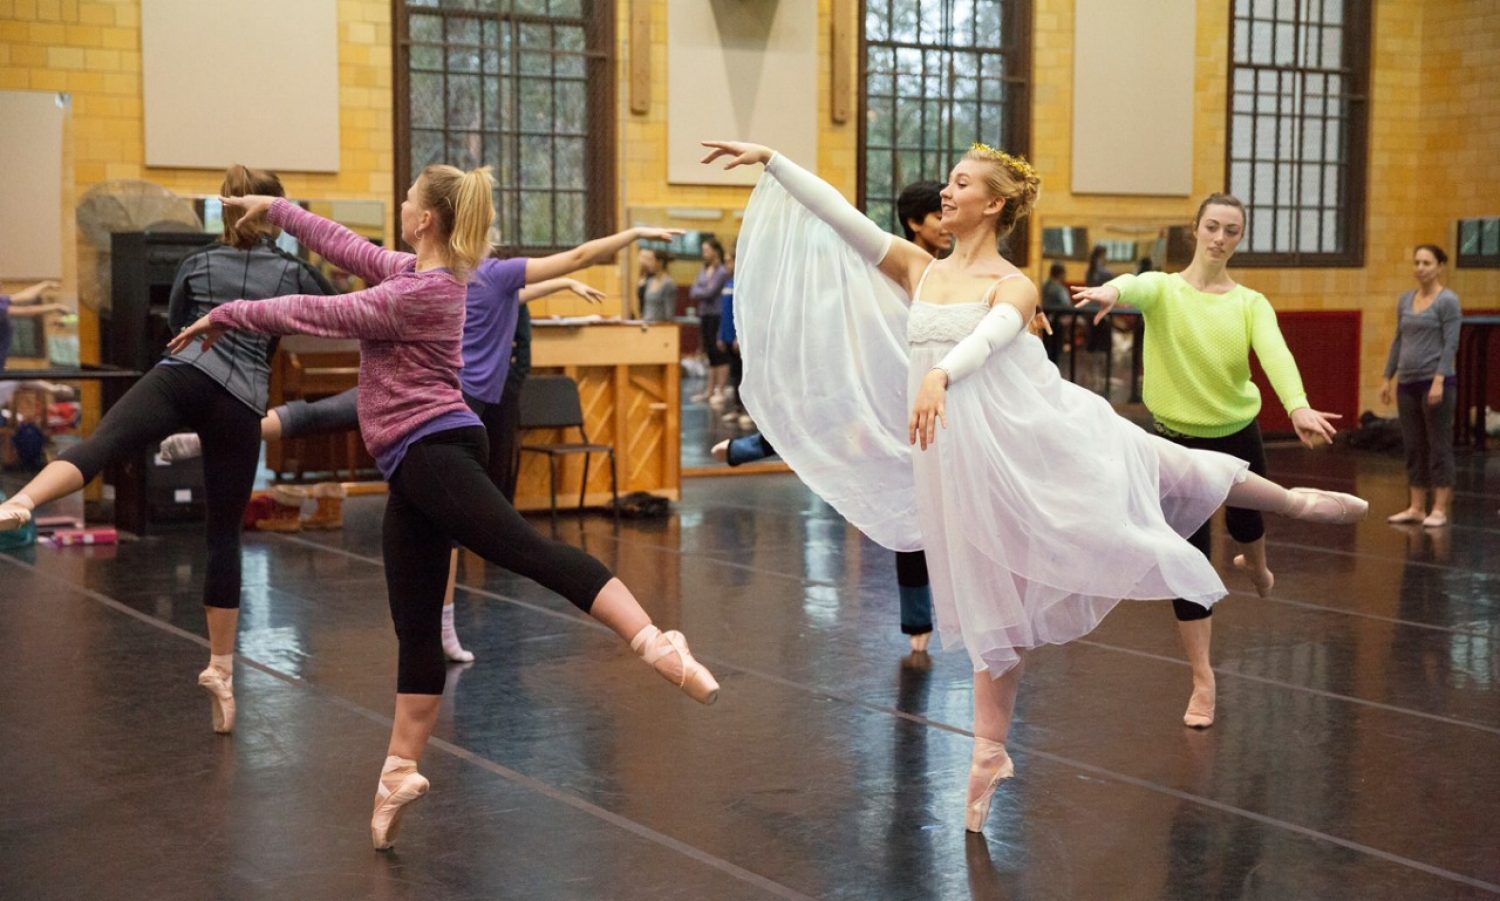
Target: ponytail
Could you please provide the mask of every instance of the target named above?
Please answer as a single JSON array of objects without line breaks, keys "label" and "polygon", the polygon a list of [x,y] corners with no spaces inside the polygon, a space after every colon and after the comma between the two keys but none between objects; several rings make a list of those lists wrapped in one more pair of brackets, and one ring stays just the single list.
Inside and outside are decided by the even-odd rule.
[{"label": "ponytail", "polygon": [[489,252],[488,234],[495,215],[493,203],[493,182],[489,166],[463,172],[454,167],[445,165],[428,165],[422,172],[419,181],[422,185],[419,195],[423,204],[438,220],[440,234],[446,236],[446,253],[448,266],[460,280],[467,280],[469,274]]},{"label": "ponytail", "polygon": [[[263,170],[252,169],[235,163],[227,169],[219,193],[223,196],[265,195],[277,197],[286,196],[283,187],[275,173]],[[248,235],[236,230],[236,226],[244,213],[239,209],[225,208],[222,212],[223,231],[221,241],[242,250],[250,248],[262,238],[272,236],[276,230],[270,223],[263,220],[254,224]]]}]

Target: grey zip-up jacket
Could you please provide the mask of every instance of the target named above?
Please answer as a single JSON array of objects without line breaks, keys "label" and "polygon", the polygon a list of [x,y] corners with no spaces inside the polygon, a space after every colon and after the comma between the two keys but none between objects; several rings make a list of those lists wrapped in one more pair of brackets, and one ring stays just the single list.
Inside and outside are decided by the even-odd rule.
[{"label": "grey zip-up jacket", "polygon": [[[169,299],[168,317],[170,329],[177,332],[220,305],[238,299],[257,300],[294,294],[331,295],[336,292],[325,278],[308,263],[276,247],[268,238],[245,251],[222,243],[208,245],[185,258],[179,267]],[[194,365],[259,414],[265,415],[271,357],[275,350],[272,337],[241,330],[229,331],[206,353],[198,343],[163,362]]]}]

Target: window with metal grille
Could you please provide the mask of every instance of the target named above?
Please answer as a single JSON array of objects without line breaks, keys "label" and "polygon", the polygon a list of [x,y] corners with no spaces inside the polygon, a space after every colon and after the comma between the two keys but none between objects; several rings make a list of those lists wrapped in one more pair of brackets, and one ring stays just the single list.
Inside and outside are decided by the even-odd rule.
[{"label": "window with metal grille", "polygon": [[1357,266],[1363,264],[1367,89],[1369,73],[1370,4],[1359,0],[1231,0],[1233,13],[1230,42],[1227,167],[1228,189],[1246,203],[1249,215],[1248,230],[1235,260],[1237,264],[1272,266]]},{"label": "window with metal grille", "polygon": [[413,179],[428,163],[447,163],[466,170],[485,164],[494,168],[498,242],[510,253],[536,254],[569,247],[612,230],[614,212],[613,3],[603,0],[393,0],[397,195],[402,197]]},{"label": "window with metal grille", "polygon": [[[870,218],[897,234],[904,234],[895,212],[895,201],[904,186],[920,180],[946,180],[951,167],[977,141],[1021,155],[1029,155],[1031,9],[1029,0],[864,0],[862,12],[861,118],[859,169],[859,201]],[[1011,258],[1024,261],[1027,246],[1024,220],[1007,242],[1014,251]]]},{"label": "window with metal grille", "polygon": [[1500,216],[1459,220],[1457,229],[1458,237],[1456,265],[1461,268],[1500,268]]}]

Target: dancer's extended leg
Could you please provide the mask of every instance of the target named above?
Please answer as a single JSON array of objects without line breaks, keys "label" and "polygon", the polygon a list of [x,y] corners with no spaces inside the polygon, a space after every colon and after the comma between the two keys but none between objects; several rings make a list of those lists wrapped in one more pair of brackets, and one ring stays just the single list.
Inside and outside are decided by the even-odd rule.
[{"label": "dancer's extended leg", "polygon": [[1368,510],[1368,503],[1359,497],[1344,493],[1301,487],[1288,489],[1253,473],[1247,473],[1246,478],[1232,487],[1226,502],[1232,506],[1274,513],[1292,518],[1324,523],[1339,524],[1358,522],[1364,518]]}]

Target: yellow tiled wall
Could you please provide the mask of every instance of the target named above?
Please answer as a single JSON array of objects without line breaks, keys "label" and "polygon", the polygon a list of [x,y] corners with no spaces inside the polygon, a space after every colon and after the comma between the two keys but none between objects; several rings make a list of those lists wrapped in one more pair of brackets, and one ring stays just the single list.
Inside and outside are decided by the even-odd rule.
[{"label": "yellow tiled wall", "polygon": [[[1490,0],[1375,0],[1370,98],[1365,267],[1359,268],[1238,270],[1237,277],[1266,294],[1278,310],[1361,310],[1363,326],[1360,409],[1379,409],[1376,395],[1394,320],[1395,300],[1412,284],[1409,261],[1414,245],[1435,242],[1453,254],[1457,217],[1500,214],[1500,174],[1494,162],[1500,143],[1500,74],[1500,9]],[[1191,217],[1199,197],[1226,187],[1224,131],[1227,99],[1229,3],[1203,2],[1197,5],[1197,56],[1193,198],[1109,197],[1073,194],[1068,184],[1071,162],[1073,0],[1035,0],[1033,157],[1045,180],[1038,216],[1050,221],[1097,216],[1126,218]],[[1500,271],[1450,269],[1448,281],[1469,308],[1500,307]],[[1032,261],[1040,268],[1040,230],[1033,229]],[[1316,405],[1317,385],[1309,389]]]},{"label": "yellow tiled wall", "polygon": [[[1365,314],[1361,407],[1373,407],[1396,296],[1410,284],[1409,249],[1426,240],[1454,248],[1454,219],[1500,213],[1500,172],[1494,162],[1500,126],[1500,11],[1491,0],[1375,0],[1365,267],[1357,269],[1243,269],[1239,274],[1283,310],[1358,309]],[[188,194],[215,191],[219,174],[201,170],[145,168],[141,102],[139,0],[0,0],[0,88],[68,91],[74,98],[74,196],[106,178],[144,177]],[[283,174],[289,193],[305,198],[380,199],[394,215],[389,0],[338,0],[342,165],[338,174]],[[1053,222],[1089,217],[1154,219],[1191,216],[1195,198],[1117,197],[1073,194],[1070,187],[1073,0],[1035,0],[1032,156],[1045,181],[1038,217]],[[739,210],[748,196],[748,188],[668,185],[666,173],[666,0],[640,0],[651,19],[651,106],[643,115],[630,113],[628,79],[631,58],[630,0],[617,0],[617,205],[622,227],[632,206],[678,206]],[[1193,186],[1196,197],[1224,187],[1224,143],[1229,3],[1199,3]],[[857,121],[834,125],[829,119],[831,0],[818,0],[819,172],[852,198],[856,187]],[[1500,306],[1500,273],[1453,269],[1448,279],[1470,308]],[[614,312],[634,270],[628,254],[617,264],[588,270],[582,277],[612,294],[605,311]],[[586,311],[579,301],[564,298],[537,306],[541,313]],[[1040,270],[1040,229],[1031,231],[1033,269]],[[847,3],[849,23],[857,35],[859,3]],[[857,53],[850,52],[851,74],[858,69]]]}]

